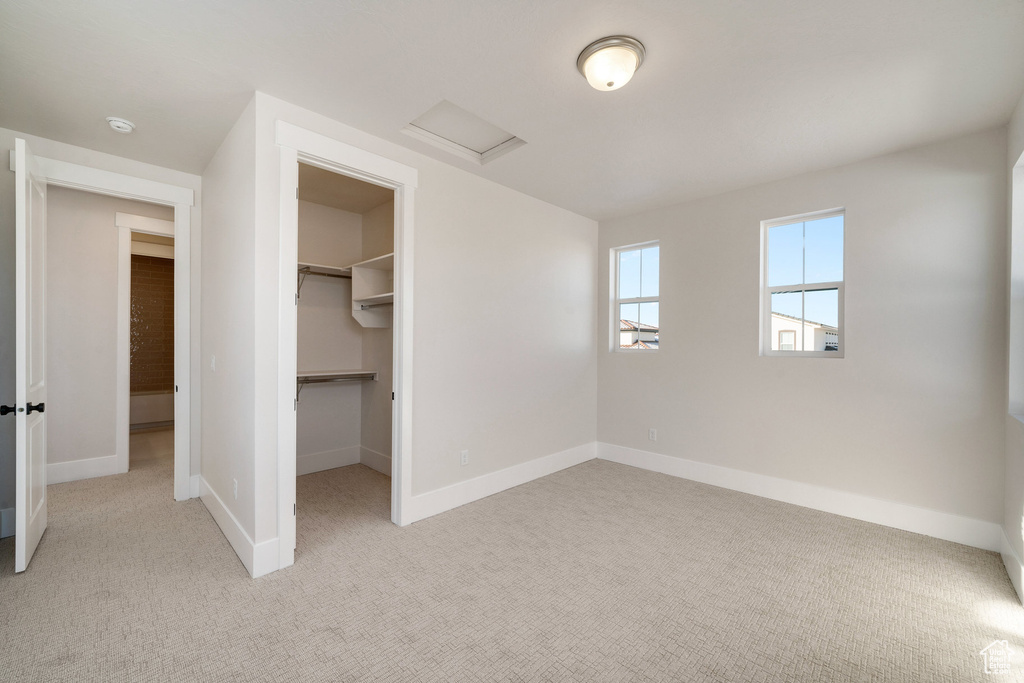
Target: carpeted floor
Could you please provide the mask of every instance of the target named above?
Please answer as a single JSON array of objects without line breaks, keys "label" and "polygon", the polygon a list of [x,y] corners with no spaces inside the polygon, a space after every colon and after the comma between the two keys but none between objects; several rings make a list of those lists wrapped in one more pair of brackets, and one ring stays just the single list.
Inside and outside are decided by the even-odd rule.
[{"label": "carpeted floor", "polygon": [[136,458],[134,441],[132,470],[125,475],[50,486],[50,525],[26,574],[13,576],[13,538],[0,541],[0,681],[23,681],[997,681],[1024,674],[1018,657],[1010,675],[986,676],[980,651],[995,640],[1007,640],[1012,651],[1024,653],[1024,613],[996,554],[601,461],[593,461],[402,529],[388,521],[389,479],[360,465],[299,477],[298,557],[292,568],[252,581],[199,500],[173,503],[169,457]]}]

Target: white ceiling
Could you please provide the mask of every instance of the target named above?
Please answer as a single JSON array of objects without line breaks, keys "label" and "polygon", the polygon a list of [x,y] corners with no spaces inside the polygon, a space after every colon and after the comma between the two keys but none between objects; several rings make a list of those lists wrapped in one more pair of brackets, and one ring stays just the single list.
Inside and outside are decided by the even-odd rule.
[{"label": "white ceiling", "polygon": [[[0,126],[198,174],[257,89],[584,215],[602,219],[848,162],[1007,122],[1024,87],[1024,2],[1017,0],[425,0],[179,0],[169,3],[126,0],[6,0],[0,4]],[[401,128],[442,100],[448,100],[529,143],[481,168],[400,133]],[[636,36],[648,49],[644,65],[628,86],[608,94],[592,90],[576,70],[575,57],[591,41],[616,32]],[[111,132],[103,119],[110,115],[126,117],[139,126],[131,137]]]}]

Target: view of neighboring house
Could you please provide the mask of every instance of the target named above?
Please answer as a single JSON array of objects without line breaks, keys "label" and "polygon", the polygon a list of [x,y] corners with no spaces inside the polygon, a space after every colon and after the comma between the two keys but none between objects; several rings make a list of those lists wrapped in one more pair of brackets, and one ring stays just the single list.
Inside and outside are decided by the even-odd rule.
[{"label": "view of neighboring house", "polygon": [[838,331],[836,327],[779,313],[773,312],[771,316],[771,349],[775,351],[798,351],[802,350],[811,351],[838,351]]},{"label": "view of neighboring house", "polygon": [[657,349],[659,344],[659,329],[658,327],[627,320],[620,320],[620,348],[624,348]]}]

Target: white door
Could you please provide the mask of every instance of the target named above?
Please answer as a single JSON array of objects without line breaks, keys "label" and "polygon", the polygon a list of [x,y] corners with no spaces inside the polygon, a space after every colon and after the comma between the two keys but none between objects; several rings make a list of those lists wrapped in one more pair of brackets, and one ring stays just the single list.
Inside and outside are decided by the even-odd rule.
[{"label": "white door", "polygon": [[15,151],[16,193],[16,484],[15,571],[20,572],[26,569],[46,527],[47,521],[46,488],[46,421],[45,417],[46,383],[45,333],[46,297],[46,184],[24,140],[17,138]]}]

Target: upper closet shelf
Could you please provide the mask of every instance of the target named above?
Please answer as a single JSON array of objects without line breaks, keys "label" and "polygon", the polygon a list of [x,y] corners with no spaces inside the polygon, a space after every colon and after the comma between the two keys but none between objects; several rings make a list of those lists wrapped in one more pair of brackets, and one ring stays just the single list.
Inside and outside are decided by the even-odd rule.
[{"label": "upper closet shelf", "polygon": [[361,262],[352,265],[350,268],[366,268],[380,270],[393,270],[394,266],[394,252],[388,254]]},{"label": "upper closet shelf", "polygon": [[300,262],[299,261],[298,266],[299,272],[305,272],[309,274],[321,275],[346,278],[351,278],[351,266],[342,267]]}]

